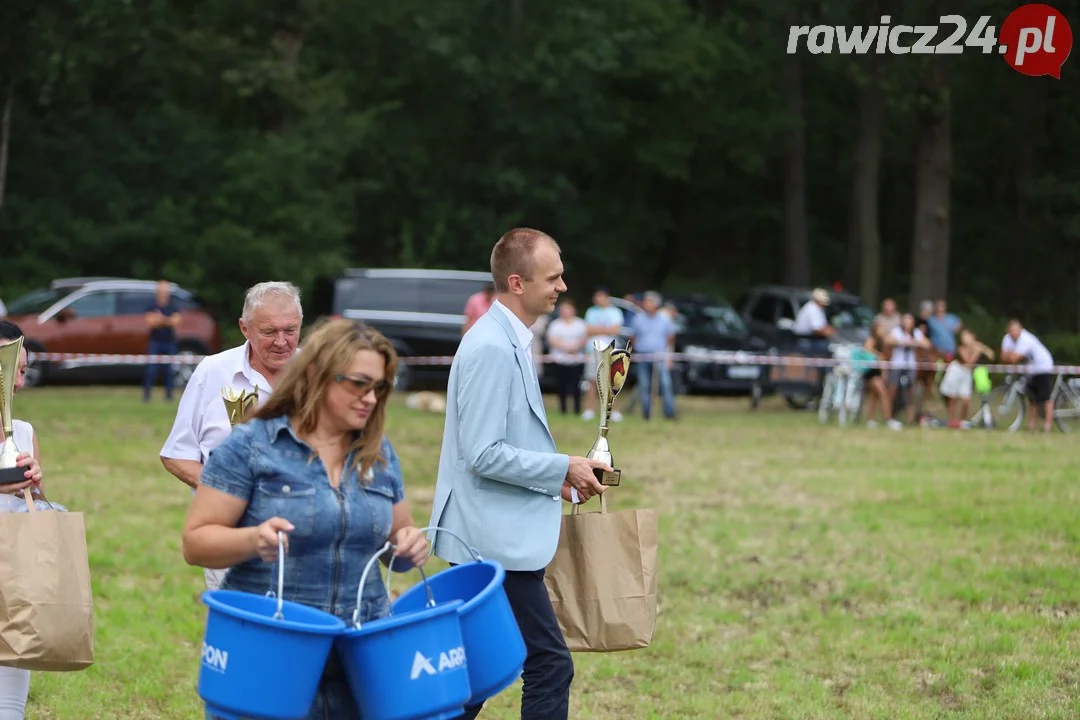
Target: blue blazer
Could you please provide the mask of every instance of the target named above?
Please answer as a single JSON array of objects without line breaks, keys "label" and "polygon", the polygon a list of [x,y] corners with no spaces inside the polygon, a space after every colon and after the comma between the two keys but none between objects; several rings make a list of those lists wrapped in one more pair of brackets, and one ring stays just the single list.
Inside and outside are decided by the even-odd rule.
[{"label": "blue blazer", "polygon": [[[442,445],[430,525],[445,528],[461,536],[485,558],[499,561],[509,571],[533,571],[546,567],[554,555],[560,534],[562,509],[561,490],[569,465],[569,455],[559,454],[549,428],[532,357],[521,344],[508,317],[495,306],[464,335],[451,365]],[[432,531],[433,554],[452,563],[464,563],[473,558],[452,535]]]}]

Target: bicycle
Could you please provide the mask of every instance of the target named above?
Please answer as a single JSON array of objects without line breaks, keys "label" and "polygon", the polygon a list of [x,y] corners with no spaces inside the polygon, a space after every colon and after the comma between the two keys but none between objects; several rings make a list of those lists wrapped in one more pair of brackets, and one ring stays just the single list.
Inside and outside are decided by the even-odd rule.
[{"label": "bicycle", "polygon": [[821,397],[818,408],[819,422],[828,423],[835,411],[840,426],[845,426],[850,422],[855,422],[861,409],[863,394],[863,374],[866,362],[876,360],[876,356],[858,346],[840,345],[833,350],[833,358],[839,361],[825,375]]},{"label": "bicycle", "polygon": [[1075,429],[1080,431],[1080,377],[1076,377],[1066,380],[1064,374],[1058,374],[1051,395],[1054,422],[1062,432],[1067,433],[1071,432]]},{"label": "bicycle", "polygon": [[982,416],[988,408],[991,418],[993,427],[1002,428],[1009,432],[1016,432],[1022,423],[1027,411],[1027,401],[1026,392],[1027,378],[1023,375],[1016,376],[1011,373],[1005,376],[1003,384],[993,388],[989,394],[985,409],[981,406],[970,420],[974,423],[983,421]]},{"label": "bicycle", "polygon": [[[1028,410],[1028,399],[1026,395],[1027,376],[1007,374],[1003,385],[994,388],[990,394],[988,405],[995,426],[1002,427],[1010,432],[1015,432],[1019,429]],[[1073,378],[1066,380],[1064,374],[1058,374],[1050,396],[1053,409],[1053,419],[1058,428],[1065,433],[1072,432],[1074,428],[1080,431],[1080,378]],[[972,418],[973,422],[980,418],[984,411],[981,407]]]}]

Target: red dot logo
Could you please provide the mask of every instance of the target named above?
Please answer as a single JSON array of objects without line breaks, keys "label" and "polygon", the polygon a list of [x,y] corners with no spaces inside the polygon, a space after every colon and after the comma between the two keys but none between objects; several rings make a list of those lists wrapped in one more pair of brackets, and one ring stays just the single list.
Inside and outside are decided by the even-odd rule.
[{"label": "red dot logo", "polygon": [[1009,66],[1021,73],[1032,77],[1048,75],[1060,80],[1061,68],[1071,51],[1073,40],[1071,28],[1066,18],[1057,9],[1045,4],[1026,4],[1013,11],[1002,24],[998,41],[1000,50]]}]

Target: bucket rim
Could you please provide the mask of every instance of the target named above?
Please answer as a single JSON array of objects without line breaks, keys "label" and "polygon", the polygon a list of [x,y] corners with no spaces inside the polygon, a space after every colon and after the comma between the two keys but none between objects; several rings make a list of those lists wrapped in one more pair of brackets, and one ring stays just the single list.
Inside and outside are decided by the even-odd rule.
[{"label": "bucket rim", "polygon": [[344,621],[317,608],[286,600],[283,603],[284,608],[294,607],[324,615],[327,619],[327,625],[313,625],[288,619],[275,620],[272,616],[260,615],[220,601],[220,596],[233,597],[239,596],[266,597],[236,590],[219,589],[203,591],[202,601],[213,610],[235,617],[271,628],[294,630],[310,634],[327,635],[337,635],[347,626]]},{"label": "bucket rim", "polygon": [[[483,559],[466,563],[462,563],[453,567],[446,568],[438,574],[478,564],[492,566],[496,574],[484,589],[486,591],[493,585],[503,586],[505,580],[506,572],[501,563],[488,559]],[[464,601],[457,600],[462,603],[459,613],[463,615],[469,614],[489,597],[482,592]],[[404,591],[395,602],[407,594],[415,591],[419,592],[420,585],[419,583]],[[437,577],[433,574],[432,578]]]},{"label": "bucket rim", "polygon": [[378,619],[365,622],[358,628],[354,626],[346,625],[345,629],[338,635],[343,638],[353,639],[392,629],[399,629],[404,626],[454,613],[458,613],[463,603],[459,598],[444,603],[440,603],[433,607],[429,607],[399,615],[388,615]]}]

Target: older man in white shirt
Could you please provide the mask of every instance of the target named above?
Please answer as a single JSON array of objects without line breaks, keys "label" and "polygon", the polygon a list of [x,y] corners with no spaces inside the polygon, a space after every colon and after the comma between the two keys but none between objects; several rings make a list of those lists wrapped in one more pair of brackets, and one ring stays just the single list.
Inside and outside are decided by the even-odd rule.
[{"label": "older man in white shirt", "polygon": [[[258,390],[258,404],[265,402],[278,378],[296,352],[302,323],[302,311],[299,291],[292,283],[274,281],[257,284],[247,291],[239,326],[246,340],[245,344],[203,359],[195,369],[182,394],[173,427],[160,453],[164,467],[194,491],[209,453],[229,436],[231,428],[221,391],[225,387],[251,392]],[[219,587],[226,571],[205,569],[204,574],[208,590]]]}]

